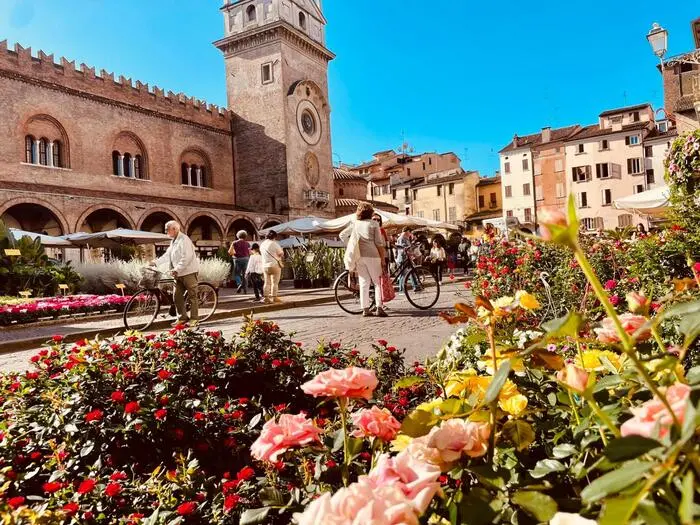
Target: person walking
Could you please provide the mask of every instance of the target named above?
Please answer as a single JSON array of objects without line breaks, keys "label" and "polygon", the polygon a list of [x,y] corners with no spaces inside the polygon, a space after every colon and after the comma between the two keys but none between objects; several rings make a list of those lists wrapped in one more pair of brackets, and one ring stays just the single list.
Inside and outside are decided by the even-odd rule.
[{"label": "person walking", "polygon": [[[199,265],[194,246],[190,238],[182,232],[180,224],[175,221],[168,221],[165,225],[165,232],[172,240],[170,245],[164,254],[151,264],[161,266],[167,265],[176,283],[174,296],[177,319],[172,326],[188,322],[194,327],[198,321],[198,297],[197,292]],[[190,307],[190,315],[188,318],[183,294],[187,291]]]},{"label": "person walking", "polygon": [[457,248],[458,253],[464,273],[467,274],[470,264],[470,257],[469,252],[471,247],[471,243],[467,236],[463,236]]},{"label": "person walking", "polygon": [[442,282],[443,267],[447,258],[445,249],[439,239],[437,238],[432,241],[432,246],[428,260],[431,270],[435,275],[440,283]]},{"label": "person walking", "polygon": [[247,288],[247,284],[245,278],[245,274],[250,254],[250,249],[247,240],[248,235],[245,230],[241,230],[236,233],[237,240],[230,246],[229,253],[233,258],[233,267],[234,281],[238,284],[236,293],[248,293]]},{"label": "person walking", "polygon": [[263,286],[264,278],[264,271],[263,260],[260,251],[260,246],[255,242],[251,247],[251,252],[245,272],[245,277],[249,279],[255,295],[255,301],[262,301],[264,298]]},{"label": "person walking", "polygon": [[[340,235],[341,240],[347,245],[354,231],[358,241],[359,257],[356,264],[356,270],[358,274],[360,291],[360,302],[364,317],[369,317],[375,315],[379,317],[388,317],[383,307],[380,278],[382,274],[386,270],[385,255],[385,243],[378,222],[371,220],[374,210],[371,204],[362,202],[358,205],[355,219]],[[370,310],[370,285],[374,283],[376,312]]]},{"label": "person walking", "polygon": [[279,296],[279,283],[283,266],[284,251],[276,240],[278,234],[273,230],[268,232],[265,241],[261,244],[260,249],[263,264],[264,282],[264,295],[263,302],[268,303],[281,303]]},{"label": "person walking", "polygon": [[[404,227],[395,244],[397,250],[396,265],[401,266],[406,258],[410,257],[409,250],[413,250],[413,244],[415,241],[415,237],[408,226]],[[399,293],[405,293],[405,274],[399,277]],[[414,274],[411,275],[412,284],[415,290],[419,290],[419,285]]]},{"label": "person walking", "polygon": [[388,269],[391,262],[392,262],[391,257],[392,252],[389,237],[386,231],[383,227],[383,221],[382,216],[375,212],[372,216],[372,220],[378,223],[381,235],[384,241],[385,251],[385,255],[384,259],[385,263],[385,267]]}]

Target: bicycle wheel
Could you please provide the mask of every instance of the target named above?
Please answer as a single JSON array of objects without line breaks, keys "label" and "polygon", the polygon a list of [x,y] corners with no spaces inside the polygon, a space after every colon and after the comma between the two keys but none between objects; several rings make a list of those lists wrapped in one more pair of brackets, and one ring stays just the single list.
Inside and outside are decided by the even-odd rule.
[{"label": "bicycle wheel", "polygon": [[[218,304],[218,294],[213,285],[205,282],[200,282],[197,287],[198,305],[198,322],[205,322],[212,316],[216,309]],[[189,315],[191,304],[186,294],[185,298],[186,304],[186,309]]]},{"label": "bicycle wheel", "polygon": [[351,288],[349,287],[348,280],[349,272],[346,270],[337,277],[333,286],[335,299],[339,307],[347,313],[355,315],[363,313],[360,304],[360,299],[359,286]]},{"label": "bicycle wheel", "polygon": [[127,303],[123,315],[124,324],[127,329],[141,331],[147,330],[151,325],[158,314],[160,307],[160,298],[159,294],[149,289],[142,289],[135,293]]},{"label": "bicycle wheel", "polygon": [[435,305],[438,300],[440,293],[440,285],[435,275],[426,268],[422,266],[416,266],[410,270],[405,274],[404,281],[406,296],[409,302],[415,307],[419,309],[428,309]]}]

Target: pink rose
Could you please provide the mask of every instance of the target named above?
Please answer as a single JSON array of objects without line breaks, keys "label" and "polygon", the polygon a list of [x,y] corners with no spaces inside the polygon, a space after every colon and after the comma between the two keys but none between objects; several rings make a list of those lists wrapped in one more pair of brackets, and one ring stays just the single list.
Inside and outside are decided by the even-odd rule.
[{"label": "pink rose", "polygon": [[442,423],[439,427],[433,427],[428,435],[415,439],[407,449],[409,454],[423,461],[435,464],[445,470],[454,462],[461,458],[463,453],[471,457],[479,457],[484,455],[487,451],[490,432],[490,425],[486,423],[480,423],[459,419],[452,419]]},{"label": "pink rose", "polygon": [[386,486],[394,486],[401,490],[406,497],[412,501],[416,509],[422,514],[426,510],[436,493],[440,492],[440,484],[438,480],[442,471],[436,466],[416,459],[408,452],[404,450],[395,457],[391,457],[387,454],[381,455],[377,461],[376,465],[368,475],[360,477],[360,482],[366,482],[375,489]]},{"label": "pink rose", "polygon": [[358,482],[339,490],[335,494],[325,493],[319,498],[310,503],[304,512],[294,514],[294,520],[297,525],[353,525],[369,523],[373,525],[418,525],[418,511],[397,486],[384,486],[377,489],[364,482]]},{"label": "pink rose", "polygon": [[291,447],[310,444],[315,441],[319,441],[319,435],[322,431],[318,428],[303,414],[292,415],[284,414],[279,417],[278,423],[273,419],[265,423],[257,440],[251,446],[251,455],[257,459],[262,461],[277,462],[279,456]]},{"label": "pink rose", "polygon": [[[657,396],[638,407],[630,409],[634,417],[623,423],[620,430],[622,436],[637,435],[648,437],[654,437],[654,431],[658,424],[659,431],[658,436],[662,438],[667,435],[673,422],[672,416]],[[687,384],[676,383],[666,389],[665,395],[677,419],[682,423],[684,421],[691,389]]]},{"label": "pink rose", "polygon": [[556,374],[557,380],[566,385],[572,390],[579,393],[584,392],[587,386],[589,378],[589,373],[585,370],[573,364],[568,364]]},{"label": "pink rose", "polygon": [[368,370],[356,367],[349,367],[343,370],[331,369],[318,374],[315,378],[303,384],[301,387],[304,392],[315,397],[323,396],[328,397],[342,397],[371,399],[374,390],[378,383],[374,370]]},{"label": "pink rose", "polygon": [[351,434],[355,437],[361,438],[366,437],[376,437],[386,442],[393,440],[401,426],[388,409],[381,409],[375,406],[370,409],[363,409],[351,415],[352,421],[357,429]]},{"label": "pink rose", "polygon": [[605,289],[609,291],[614,289],[617,285],[617,281],[613,280],[615,279],[611,279],[605,282]]},{"label": "pink rose", "polygon": [[545,240],[551,240],[553,236],[552,232],[547,226],[552,225],[563,227],[567,226],[567,218],[564,212],[560,210],[556,210],[544,209],[538,213],[538,221],[541,227],[541,237]]},{"label": "pink rose", "polygon": [[[620,341],[614,322],[611,318],[607,317],[601,323],[601,328],[595,328],[598,340],[605,343],[616,343]],[[619,316],[620,321],[625,332],[633,337],[637,331],[648,321],[644,316],[626,313]],[[651,331],[648,327],[635,336],[638,341],[648,340],[651,335]]]},{"label": "pink rose", "polygon": [[631,292],[626,295],[626,299],[628,306],[630,312],[636,314],[642,314],[648,312],[650,305],[650,299],[641,293],[637,292]]}]

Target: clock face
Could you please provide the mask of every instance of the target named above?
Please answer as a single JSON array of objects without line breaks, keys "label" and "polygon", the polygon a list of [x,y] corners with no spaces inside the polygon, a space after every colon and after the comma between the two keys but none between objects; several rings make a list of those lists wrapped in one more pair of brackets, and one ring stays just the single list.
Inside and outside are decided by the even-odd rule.
[{"label": "clock face", "polygon": [[297,107],[297,126],[300,133],[303,138],[308,144],[313,145],[318,144],[322,136],[322,127],[319,113],[315,106],[308,100],[302,100]]}]

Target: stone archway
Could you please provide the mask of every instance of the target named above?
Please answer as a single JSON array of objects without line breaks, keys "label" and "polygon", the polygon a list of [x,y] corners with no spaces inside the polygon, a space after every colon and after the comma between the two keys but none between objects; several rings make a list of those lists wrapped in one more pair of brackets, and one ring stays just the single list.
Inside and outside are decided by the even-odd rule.
[{"label": "stone archway", "polygon": [[[50,203],[41,199],[18,197],[7,201],[0,205],[0,214],[8,227],[15,227],[29,231],[36,231],[23,226],[32,226],[25,223],[32,220],[32,216],[22,212],[23,208],[16,210],[13,215],[7,212],[17,206],[34,206],[37,208],[30,208],[30,210],[45,210],[51,214],[58,224],[59,228],[55,229],[61,232],[53,234],[46,232],[50,235],[61,235],[70,233],[70,228],[68,222],[59,209],[58,209]],[[8,222],[11,216],[15,221],[12,225]]]},{"label": "stone archway", "polygon": [[142,216],[139,222],[138,229],[144,231],[159,233],[163,233],[165,225],[169,221],[174,220],[180,222],[174,214],[166,210],[157,209],[159,210],[151,210]]},{"label": "stone archway", "polygon": [[77,231],[81,232],[92,233],[107,231],[119,228],[133,229],[133,225],[124,213],[110,207],[101,207],[90,212],[86,212],[77,224]]},{"label": "stone archway", "polygon": [[217,220],[206,214],[201,214],[189,220],[186,232],[193,242],[203,244],[202,241],[206,243],[215,243],[222,244],[223,240],[223,232],[221,227]]},{"label": "stone archway", "polygon": [[1,218],[7,227],[54,236],[60,236],[68,233],[65,229],[60,217],[53,211],[46,206],[40,204],[24,202],[12,205],[2,213]]},{"label": "stone archway", "polygon": [[278,225],[282,223],[281,222],[277,220],[267,220],[263,225],[261,229],[265,229],[273,227]]},{"label": "stone archway", "polygon": [[226,237],[226,241],[235,241],[237,232],[243,230],[247,232],[249,240],[251,240],[255,238],[257,234],[257,230],[254,225],[252,221],[246,218],[242,217],[237,217],[232,220],[228,227]]}]

